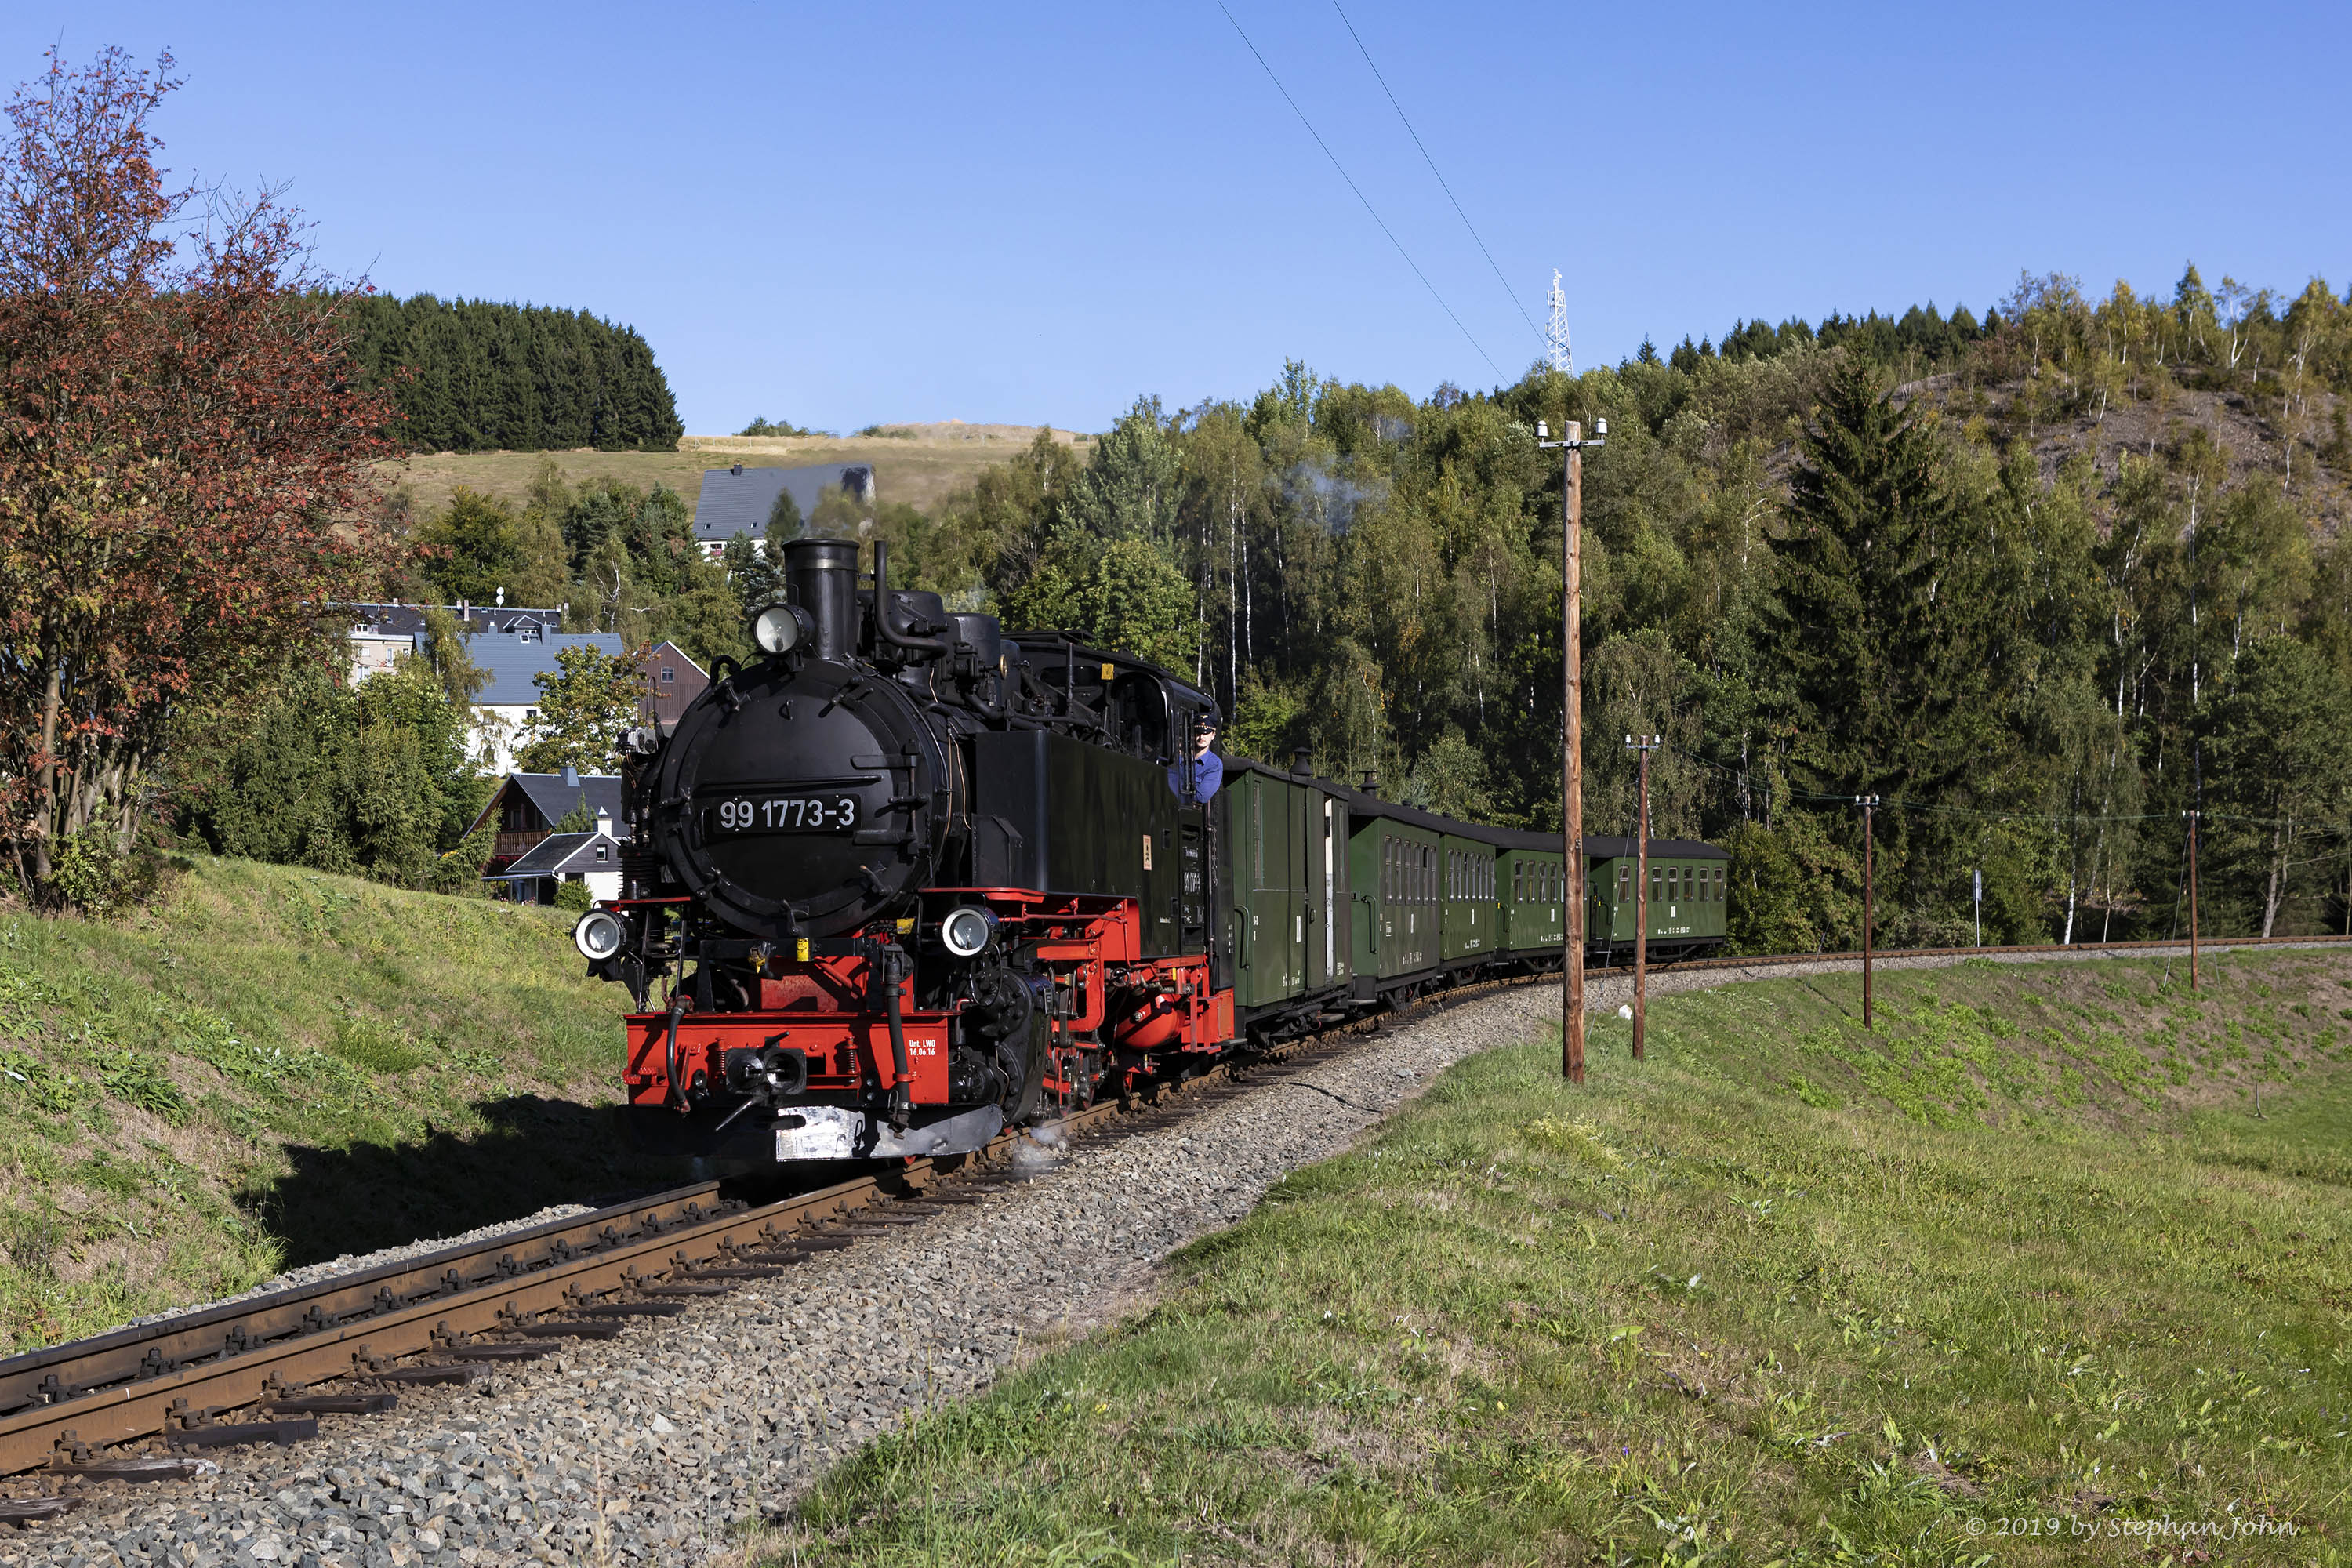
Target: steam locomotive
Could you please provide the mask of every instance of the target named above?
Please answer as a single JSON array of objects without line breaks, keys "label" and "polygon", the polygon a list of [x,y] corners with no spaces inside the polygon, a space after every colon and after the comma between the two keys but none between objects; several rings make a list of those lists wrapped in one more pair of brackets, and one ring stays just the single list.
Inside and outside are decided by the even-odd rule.
[{"label": "steam locomotive", "polygon": [[[1014,1126],[1472,978],[1561,963],[1562,865],[1558,838],[1446,819],[1296,770],[1217,764],[1204,745],[1222,722],[1215,700],[1179,675],[1064,631],[1004,635],[994,616],[948,611],[937,595],[888,588],[887,547],[864,579],[854,542],[807,538],[784,547],[785,597],[755,616],[751,662],[717,661],[711,683],[668,732],[640,727],[623,741],[624,808],[632,825],[620,898],[583,916],[573,936],[590,971],[629,990],[625,1089],[643,1142],[739,1171],[781,1163],[966,1153]],[[1663,960],[1721,942],[1727,857],[1712,845],[1653,840],[1652,952]],[[1588,838],[1591,951],[1601,962],[1631,951],[1633,843]]]}]

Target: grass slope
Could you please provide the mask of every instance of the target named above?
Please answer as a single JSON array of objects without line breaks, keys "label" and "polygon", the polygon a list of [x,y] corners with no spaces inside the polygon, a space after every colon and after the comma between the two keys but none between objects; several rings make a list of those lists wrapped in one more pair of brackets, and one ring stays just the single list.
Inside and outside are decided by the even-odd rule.
[{"label": "grass slope", "polygon": [[[1011,458],[1035,438],[1031,427],[910,426],[905,437],[802,438],[688,437],[675,452],[515,452],[419,454],[382,467],[389,482],[411,484],[420,506],[441,509],[459,484],[522,505],[542,458],[552,458],[570,482],[610,478],[647,489],[659,482],[679,492],[690,507],[698,500],[705,471],[740,462],[755,467],[793,467],[835,463],[868,463],[874,467],[877,500],[909,504],[929,514],[954,489],[971,484],[984,467]],[[1071,433],[1057,431],[1057,438],[1068,443]]]},{"label": "grass slope", "polygon": [[402,891],[293,868],[205,858],[180,879],[158,907],[121,924],[0,916],[0,1348],[24,1348],[113,1325],[130,1315],[243,1289],[289,1265],[470,1227],[633,1182],[607,1151],[620,1054],[614,989],[584,979],[563,918],[551,911]]},{"label": "grass slope", "polygon": [[[1863,1034],[1853,978],[1763,982],[1654,1002],[1648,1060],[1629,1061],[1623,1024],[1599,1028],[1588,1089],[1559,1082],[1555,1043],[1512,1045],[1462,1064],[1351,1154],[1294,1174],[1243,1225],[1181,1253],[1160,1306],[1098,1340],[1050,1352],[977,1401],[935,1413],[841,1468],[758,1551],[778,1563],[2340,1563],[2351,1490],[2352,1076],[2344,1067],[2352,969],[2339,954],[2272,952],[2216,958],[2201,998],[2160,962],[1969,967],[1882,975],[1882,1031]],[[2291,1525],[2295,1535],[2134,1537],[2132,1521]]]}]

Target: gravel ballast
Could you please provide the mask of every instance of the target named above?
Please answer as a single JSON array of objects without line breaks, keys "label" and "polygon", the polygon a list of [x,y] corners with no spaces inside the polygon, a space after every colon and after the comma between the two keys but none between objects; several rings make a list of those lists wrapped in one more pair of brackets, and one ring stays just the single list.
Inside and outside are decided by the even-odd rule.
[{"label": "gravel ballast", "polygon": [[[406,1390],[394,1416],[322,1418],[320,1439],[290,1448],[213,1450],[221,1470],[194,1481],[97,1487],[67,1520],[0,1534],[0,1564],[348,1567],[520,1562],[706,1564],[727,1555],[743,1521],[776,1511],[824,1468],[914,1413],[971,1394],[1040,1342],[1083,1332],[1149,1300],[1154,1262],[1189,1240],[1235,1223],[1286,1173],[1334,1154],[1461,1058],[1533,1036],[1558,1016],[1558,987],[1535,985],[1471,1000],[1251,1088],[1164,1126],[1031,1151],[1036,1178],[732,1291],[673,1320],[643,1320],[613,1342],[583,1342],[541,1363],[509,1364],[474,1388]],[[1851,958],[1816,963],[1654,973],[1654,993],[1853,969]],[[1629,980],[1594,976],[1587,1005],[1612,1012],[1630,993]],[[316,1268],[322,1274],[448,1244],[434,1242]],[[1885,967],[1943,966],[1958,959],[1886,959]],[[13,1497],[41,1489],[27,1476],[0,1488]]]}]

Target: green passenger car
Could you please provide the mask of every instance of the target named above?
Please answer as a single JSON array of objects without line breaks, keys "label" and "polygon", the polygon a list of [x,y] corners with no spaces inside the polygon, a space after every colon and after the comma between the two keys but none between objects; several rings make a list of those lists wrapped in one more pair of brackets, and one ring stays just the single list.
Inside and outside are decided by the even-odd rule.
[{"label": "green passenger car", "polygon": [[[1649,854],[1649,953],[1661,962],[1719,945],[1727,933],[1728,852],[1704,842],[1653,839]],[[1587,838],[1586,847],[1593,900],[1587,942],[1601,963],[1629,963],[1636,942],[1636,846],[1631,838]]]},{"label": "green passenger car", "polygon": [[1450,834],[1441,838],[1439,848],[1443,880],[1440,919],[1442,959],[1449,963],[1494,955],[1498,948],[1500,921],[1495,885],[1496,851],[1493,846]]},{"label": "green passenger car", "polygon": [[1557,850],[1545,851],[1507,847],[1499,852],[1496,876],[1504,928],[1503,944],[1507,951],[1559,950],[1564,938],[1563,920],[1562,855]]},{"label": "green passenger car", "polygon": [[[1222,899],[1235,1000],[1247,1027],[1252,1012],[1291,1019],[1302,999],[1344,1007],[1416,994],[1450,975],[1558,968],[1564,937],[1565,868],[1557,836],[1458,822],[1313,777],[1239,762],[1230,764],[1215,814]],[[1652,840],[1649,951],[1660,963],[1718,947],[1726,933],[1727,853],[1703,842]],[[1586,837],[1586,962],[1603,965],[1627,963],[1634,944],[1633,842],[1628,838]]]},{"label": "green passenger car", "polygon": [[1305,775],[1286,775],[1254,764],[1231,763],[1218,798],[1221,862],[1237,1005],[1244,1009],[1268,1007],[1326,987],[1347,984],[1354,969],[1347,921],[1352,907],[1348,845],[1351,824],[1347,801],[1328,786]]},{"label": "green passenger car", "polygon": [[1440,959],[1439,917],[1442,899],[1441,834],[1385,817],[1365,821],[1352,838],[1350,859],[1356,890],[1355,952],[1360,990],[1366,980],[1384,980],[1435,968]]}]

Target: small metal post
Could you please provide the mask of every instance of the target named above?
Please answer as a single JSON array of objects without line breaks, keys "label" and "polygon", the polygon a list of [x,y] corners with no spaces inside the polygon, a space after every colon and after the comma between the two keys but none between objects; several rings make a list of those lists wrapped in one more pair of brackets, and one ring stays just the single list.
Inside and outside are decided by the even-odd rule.
[{"label": "small metal post", "polygon": [[1975,913],[1975,946],[1982,947],[1981,924],[1982,873],[1979,868],[1972,872],[1974,889]]},{"label": "small metal post", "polygon": [[1875,805],[1881,803],[1879,795],[1856,796],[1853,801],[1864,810],[1865,847],[1864,914],[1863,935],[1864,969],[1863,1020],[1865,1030],[1874,1028],[1873,946],[1874,904],[1874,844],[1873,823]]},{"label": "small metal post", "polygon": [[1628,736],[1625,742],[1639,752],[1639,776],[1636,847],[1636,935],[1633,1002],[1633,1056],[1637,1059],[1643,1058],[1645,1047],[1646,981],[1646,947],[1649,919],[1648,858],[1650,833],[1649,780],[1650,752],[1662,743],[1659,736],[1654,734],[1639,737]]},{"label": "small metal post", "polygon": [[2202,812],[2196,810],[2182,813],[2189,824],[2188,839],[2189,882],[2189,912],[2191,963],[2190,983],[2192,996],[2198,993],[2200,984],[2198,899],[2198,826]]}]

